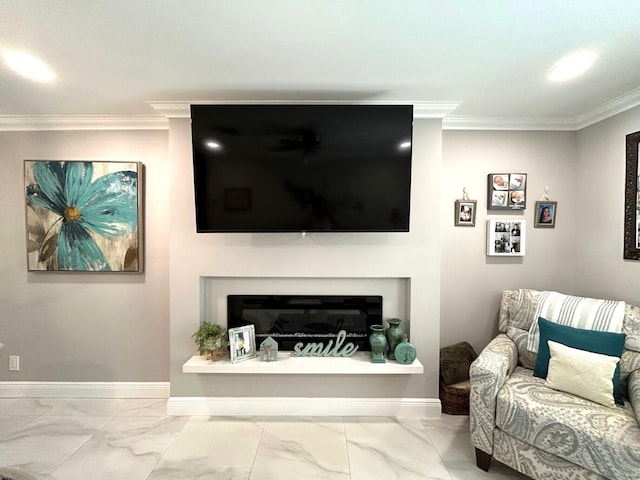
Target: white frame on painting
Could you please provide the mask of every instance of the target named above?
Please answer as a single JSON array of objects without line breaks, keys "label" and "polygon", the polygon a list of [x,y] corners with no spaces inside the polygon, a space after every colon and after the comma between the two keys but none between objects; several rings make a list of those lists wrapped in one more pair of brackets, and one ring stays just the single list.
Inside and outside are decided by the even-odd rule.
[{"label": "white frame on painting", "polygon": [[526,227],[526,221],[518,218],[502,218],[487,220],[487,256],[525,256]]},{"label": "white frame on painting", "polygon": [[[251,325],[228,329],[230,352],[231,363],[235,363],[256,357],[255,327],[252,323]],[[242,345],[240,345],[239,341],[242,341]]]}]

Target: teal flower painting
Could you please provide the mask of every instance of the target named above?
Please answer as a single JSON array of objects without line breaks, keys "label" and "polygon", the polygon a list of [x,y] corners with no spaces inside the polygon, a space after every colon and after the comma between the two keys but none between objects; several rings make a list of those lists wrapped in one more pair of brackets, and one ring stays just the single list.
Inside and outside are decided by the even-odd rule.
[{"label": "teal flower painting", "polygon": [[27,211],[27,245],[29,270],[62,271],[119,271],[142,272],[141,251],[139,180],[140,163],[135,162],[49,161],[25,161],[25,183]]}]

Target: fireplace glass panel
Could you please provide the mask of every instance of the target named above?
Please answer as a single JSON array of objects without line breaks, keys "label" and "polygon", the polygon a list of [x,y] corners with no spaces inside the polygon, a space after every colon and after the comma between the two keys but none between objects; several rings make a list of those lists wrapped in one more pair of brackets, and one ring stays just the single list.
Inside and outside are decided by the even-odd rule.
[{"label": "fireplace glass panel", "polygon": [[291,351],[297,342],[305,344],[309,342],[324,343],[326,346],[331,339],[334,343],[339,330],[346,330],[346,342],[352,342],[363,351],[370,351],[368,340],[370,326],[374,324],[382,324],[382,296],[368,296],[250,295],[230,295],[227,297],[228,329],[251,324],[255,326],[257,345],[269,336],[276,340],[280,350]]}]

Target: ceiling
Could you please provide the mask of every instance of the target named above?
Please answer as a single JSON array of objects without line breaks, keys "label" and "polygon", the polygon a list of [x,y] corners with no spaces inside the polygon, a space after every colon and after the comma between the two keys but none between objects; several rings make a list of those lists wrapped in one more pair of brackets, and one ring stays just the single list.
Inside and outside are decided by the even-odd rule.
[{"label": "ceiling", "polygon": [[[2,0],[0,7],[0,49],[22,49],[41,58],[56,72],[57,79],[49,84],[32,82],[17,76],[0,63],[0,116],[150,116],[162,114],[152,104],[175,101],[250,101],[438,102],[457,106],[447,118],[472,119],[498,118],[573,122],[612,106],[623,109],[640,104],[640,2],[636,0],[512,0],[93,0]],[[599,56],[595,66],[582,77],[563,83],[549,83],[545,74],[559,58],[579,48],[594,49]]]}]

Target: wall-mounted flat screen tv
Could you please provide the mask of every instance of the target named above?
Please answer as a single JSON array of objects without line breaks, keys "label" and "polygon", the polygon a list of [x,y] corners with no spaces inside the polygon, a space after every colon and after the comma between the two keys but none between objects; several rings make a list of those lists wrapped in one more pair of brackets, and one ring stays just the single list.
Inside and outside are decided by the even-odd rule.
[{"label": "wall-mounted flat screen tv", "polygon": [[275,104],[258,105],[191,105],[196,220],[197,232],[409,232],[413,107],[409,105]]}]

